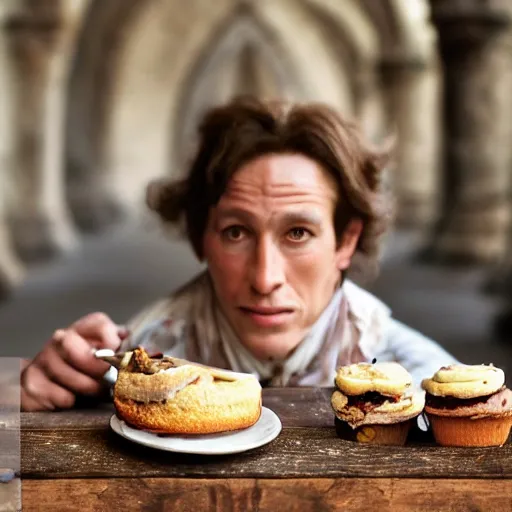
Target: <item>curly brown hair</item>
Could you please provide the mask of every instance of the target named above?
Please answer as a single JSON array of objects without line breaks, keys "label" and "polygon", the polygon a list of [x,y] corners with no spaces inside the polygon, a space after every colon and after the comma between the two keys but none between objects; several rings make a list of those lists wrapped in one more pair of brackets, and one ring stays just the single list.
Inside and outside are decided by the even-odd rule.
[{"label": "curly brown hair", "polygon": [[318,103],[292,104],[281,101],[264,101],[253,98],[236,98],[229,103],[216,107],[207,112],[199,128],[199,146],[186,177],[180,180],[159,180],[150,184],[147,191],[147,204],[164,222],[181,227],[199,259],[203,259],[203,237],[206,227],[210,208],[217,204],[231,177],[246,162],[266,154],[285,153],[299,153],[317,162],[335,178],[338,190],[338,198],[333,220],[338,243],[349,221],[357,217],[363,221],[363,229],[357,245],[355,256],[363,256],[366,268],[369,264],[376,270],[380,236],[385,232],[391,218],[392,204],[383,187],[382,171],[389,159],[390,147],[378,150],[371,147],[364,139],[356,124],[345,119],[331,107]]}]

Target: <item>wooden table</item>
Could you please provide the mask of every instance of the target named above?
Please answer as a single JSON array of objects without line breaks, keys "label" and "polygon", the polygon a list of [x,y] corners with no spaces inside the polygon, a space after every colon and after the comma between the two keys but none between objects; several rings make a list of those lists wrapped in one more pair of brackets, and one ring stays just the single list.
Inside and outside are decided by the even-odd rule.
[{"label": "wooden table", "polygon": [[278,438],[266,446],[240,454],[212,457],[175,454],[142,447],[115,434],[108,426],[113,410],[110,404],[92,410],[77,410],[55,413],[22,413],[22,486],[24,511],[118,511],[147,510],[244,512],[253,510],[277,512],[299,511],[360,510],[398,511],[477,510],[506,512],[512,510],[512,444],[494,448],[442,448],[428,442],[412,442],[404,447],[375,447],[342,440],[336,437],[329,401],[331,389],[287,388],[264,390],[264,404],[279,414],[284,428]]}]

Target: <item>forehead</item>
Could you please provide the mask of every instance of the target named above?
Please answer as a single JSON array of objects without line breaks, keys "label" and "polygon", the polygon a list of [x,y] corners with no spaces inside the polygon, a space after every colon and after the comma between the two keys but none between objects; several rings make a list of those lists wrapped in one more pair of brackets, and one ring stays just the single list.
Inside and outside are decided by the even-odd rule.
[{"label": "forehead", "polygon": [[337,197],[335,179],[317,162],[303,155],[297,154],[271,154],[259,157],[243,165],[231,178],[221,199],[221,203],[241,199],[245,200],[252,199],[271,199],[278,202],[293,199],[307,201],[326,201],[331,204]]}]

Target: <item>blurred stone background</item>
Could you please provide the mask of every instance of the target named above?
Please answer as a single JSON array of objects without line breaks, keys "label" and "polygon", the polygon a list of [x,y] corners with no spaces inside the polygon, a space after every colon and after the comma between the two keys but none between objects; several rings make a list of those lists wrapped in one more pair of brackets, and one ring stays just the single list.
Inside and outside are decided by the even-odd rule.
[{"label": "blurred stone background", "polygon": [[56,328],[94,310],[103,310],[121,324],[144,305],[189,279],[200,267],[185,244],[169,236],[144,209],[144,187],[149,180],[162,175],[180,176],[193,150],[195,127],[205,109],[240,93],[328,102],[360,122],[368,137],[377,144],[393,133],[398,137],[396,157],[386,176],[396,196],[397,216],[393,232],[384,241],[381,274],[375,282],[363,284],[391,306],[396,317],[432,336],[465,362],[493,362],[512,373],[512,353],[509,302],[512,291],[512,242],[510,235],[512,150],[512,0],[117,0],[0,0],[0,355],[33,356]]}]

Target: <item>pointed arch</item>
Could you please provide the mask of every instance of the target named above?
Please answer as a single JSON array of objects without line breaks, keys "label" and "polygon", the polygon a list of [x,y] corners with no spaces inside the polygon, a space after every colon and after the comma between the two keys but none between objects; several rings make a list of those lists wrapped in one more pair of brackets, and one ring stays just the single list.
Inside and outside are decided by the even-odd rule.
[{"label": "pointed arch", "polygon": [[382,0],[378,2],[371,0],[362,0],[365,9],[376,28],[381,46],[381,60],[396,60],[397,58],[426,63],[435,56],[435,33],[428,20],[428,0]]},{"label": "pointed arch", "polygon": [[342,38],[350,54],[352,61],[355,66],[362,67],[367,66],[371,67],[375,65],[380,53],[380,49],[378,36],[373,25],[364,8],[360,5],[358,1],[350,0],[345,0],[343,3],[336,0],[304,0],[309,7],[322,15],[323,21],[327,18],[331,19],[332,24],[337,28],[338,37]]},{"label": "pointed arch", "polygon": [[[178,134],[174,138],[175,152],[178,162],[185,162],[190,153],[189,148],[193,146],[197,125],[202,115],[209,107],[228,100],[232,95],[242,91],[236,90],[235,76],[240,60],[244,58],[243,51],[249,49],[253,59],[258,58],[259,63],[253,61],[252,65],[264,64],[268,73],[273,77],[277,88],[275,93],[281,97],[296,97],[304,94],[304,89],[299,76],[281,47],[276,43],[272,33],[250,7],[243,5],[233,11],[213,33],[205,43],[203,50],[196,60],[182,90],[178,113],[173,133]],[[250,64],[244,61],[244,65]]]},{"label": "pointed arch", "polygon": [[[215,33],[222,33],[222,26],[240,3],[234,0],[218,0],[214,3],[204,0],[108,0],[92,0],[80,39],[70,85],[67,122],[67,147],[69,178],[80,197],[80,210],[87,212],[108,211],[114,199],[128,208],[142,204],[144,185],[149,179],[162,174],[180,172],[177,145],[173,139],[187,121],[187,113],[182,104],[196,66]],[[321,27],[312,21],[301,0],[261,1],[251,3],[256,21],[243,20],[258,50],[258,58],[266,64],[278,84],[285,84],[297,99],[318,99],[329,101],[351,112],[352,97],[347,90],[348,77],[336,65],[336,54],[330,49]],[[315,63],[315,73],[311,66],[312,58]]]},{"label": "pointed arch", "polygon": [[105,181],[106,153],[105,134],[107,130],[110,109],[109,105],[114,94],[117,66],[132,25],[139,15],[154,0],[87,0],[88,4],[83,11],[67,85],[67,101],[65,119],[65,162],[67,191],[70,207],[79,226],[86,230],[98,228],[110,222],[119,216],[121,207]]},{"label": "pointed arch", "polygon": [[[77,194],[69,200],[85,217],[92,211],[108,217],[113,209],[122,208],[127,212],[134,207],[143,205],[144,185],[149,179],[166,171],[168,167],[170,120],[176,107],[177,90],[181,83],[190,60],[195,60],[198,49],[211,31],[230,9],[232,0],[221,0],[210,6],[199,0],[194,0],[184,3],[178,0],[93,0],[84,22],[70,82],[67,118],[67,142],[66,146],[69,189]],[[102,224],[103,219],[91,220]]]},{"label": "pointed arch", "polygon": [[304,0],[311,14],[319,23],[337,57],[337,63],[342,74],[347,77],[354,103],[353,115],[358,118],[365,133],[373,139],[378,139],[385,135],[385,111],[383,99],[381,95],[378,73],[378,66],[381,50],[378,34],[374,24],[359,0],[346,0],[342,2],[334,0]]},{"label": "pointed arch", "polygon": [[428,19],[428,6],[426,0],[384,0],[377,2],[362,0],[377,30],[382,49],[380,60],[381,81],[386,104],[388,123],[395,127],[398,139],[395,155],[395,167],[391,176],[397,199],[397,224],[409,227],[426,227],[434,221],[438,207],[436,195],[440,174],[441,119],[440,104],[440,86],[435,34]]}]

